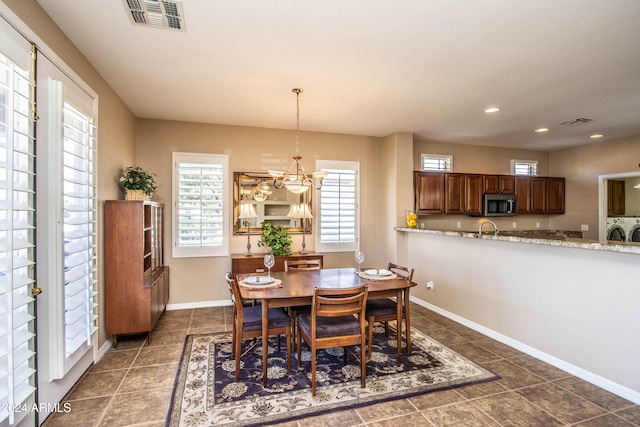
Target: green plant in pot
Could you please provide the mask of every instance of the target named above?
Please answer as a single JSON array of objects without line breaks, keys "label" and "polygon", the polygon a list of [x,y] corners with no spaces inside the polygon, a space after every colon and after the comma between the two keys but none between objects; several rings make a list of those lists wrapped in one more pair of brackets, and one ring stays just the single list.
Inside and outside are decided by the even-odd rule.
[{"label": "green plant in pot", "polygon": [[154,178],[155,174],[150,174],[138,166],[133,167],[128,167],[122,170],[122,172],[119,181],[125,190],[127,190],[127,199],[139,199],[139,196],[131,196],[128,192],[142,192],[146,197],[150,199],[156,191],[157,184]]},{"label": "green plant in pot", "polygon": [[274,225],[268,222],[262,222],[261,225],[262,229],[261,238],[258,242],[258,246],[261,247],[265,246],[270,248],[270,253],[276,256],[285,256],[291,254],[291,246],[292,240],[286,229],[280,225]]}]

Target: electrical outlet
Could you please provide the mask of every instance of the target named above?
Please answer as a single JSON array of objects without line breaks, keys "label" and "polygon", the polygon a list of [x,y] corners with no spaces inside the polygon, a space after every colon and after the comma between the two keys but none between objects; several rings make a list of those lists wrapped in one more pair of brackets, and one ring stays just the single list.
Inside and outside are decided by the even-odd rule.
[{"label": "electrical outlet", "polygon": [[540,222],[536,222],[536,228],[540,228]]},{"label": "electrical outlet", "polygon": [[427,289],[433,290],[434,288],[434,282],[430,280],[430,281],[427,282]]},{"label": "electrical outlet", "polygon": [[459,230],[460,229],[462,225],[461,221],[457,221],[456,226]]},{"label": "electrical outlet", "polygon": [[587,224],[581,224],[581,231],[589,231],[589,225]]},{"label": "electrical outlet", "polygon": [[517,228],[517,224],[518,223],[514,222],[513,221],[512,226],[515,230]]}]

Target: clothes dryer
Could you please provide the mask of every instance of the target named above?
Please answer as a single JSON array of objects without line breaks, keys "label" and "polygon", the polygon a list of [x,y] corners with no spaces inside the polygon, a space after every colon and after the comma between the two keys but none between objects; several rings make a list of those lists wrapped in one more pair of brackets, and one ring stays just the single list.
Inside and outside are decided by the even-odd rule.
[{"label": "clothes dryer", "polygon": [[640,242],[640,219],[631,219],[631,225],[628,229],[627,237],[627,241],[632,242]]},{"label": "clothes dryer", "polygon": [[625,242],[627,234],[626,232],[620,223],[620,221],[618,218],[614,218],[608,217],[607,220],[607,240],[612,241],[620,241]]}]

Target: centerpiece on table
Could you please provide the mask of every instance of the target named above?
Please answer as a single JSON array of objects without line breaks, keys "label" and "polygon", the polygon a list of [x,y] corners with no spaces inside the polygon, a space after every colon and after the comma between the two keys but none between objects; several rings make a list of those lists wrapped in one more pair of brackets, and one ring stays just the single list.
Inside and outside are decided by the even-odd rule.
[{"label": "centerpiece on table", "polygon": [[261,247],[265,246],[270,248],[270,253],[276,256],[286,256],[291,254],[291,246],[292,240],[286,229],[281,225],[274,225],[268,222],[261,222],[262,229],[261,238],[258,242],[258,246]]},{"label": "centerpiece on table", "polygon": [[127,200],[151,200],[157,188],[157,183],[154,178],[155,174],[150,174],[138,166],[131,166],[122,170],[122,171],[119,181],[126,191],[125,198]]}]

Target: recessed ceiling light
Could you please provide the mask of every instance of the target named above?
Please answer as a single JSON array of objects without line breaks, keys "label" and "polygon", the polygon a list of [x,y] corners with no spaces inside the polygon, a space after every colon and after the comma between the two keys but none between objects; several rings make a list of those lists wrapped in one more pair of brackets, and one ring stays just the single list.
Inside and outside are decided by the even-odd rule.
[{"label": "recessed ceiling light", "polygon": [[534,132],[539,133],[541,133],[549,131],[549,128],[546,128],[542,127],[544,128],[539,128],[534,130]]},{"label": "recessed ceiling light", "polygon": [[594,134],[589,137],[592,139],[602,138],[603,136],[603,134]]},{"label": "recessed ceiling light", "polygon": [[491,108],[484,109],[485,113],[494,113],[499,111],[501,109],[498,107],[491,107]]}]

